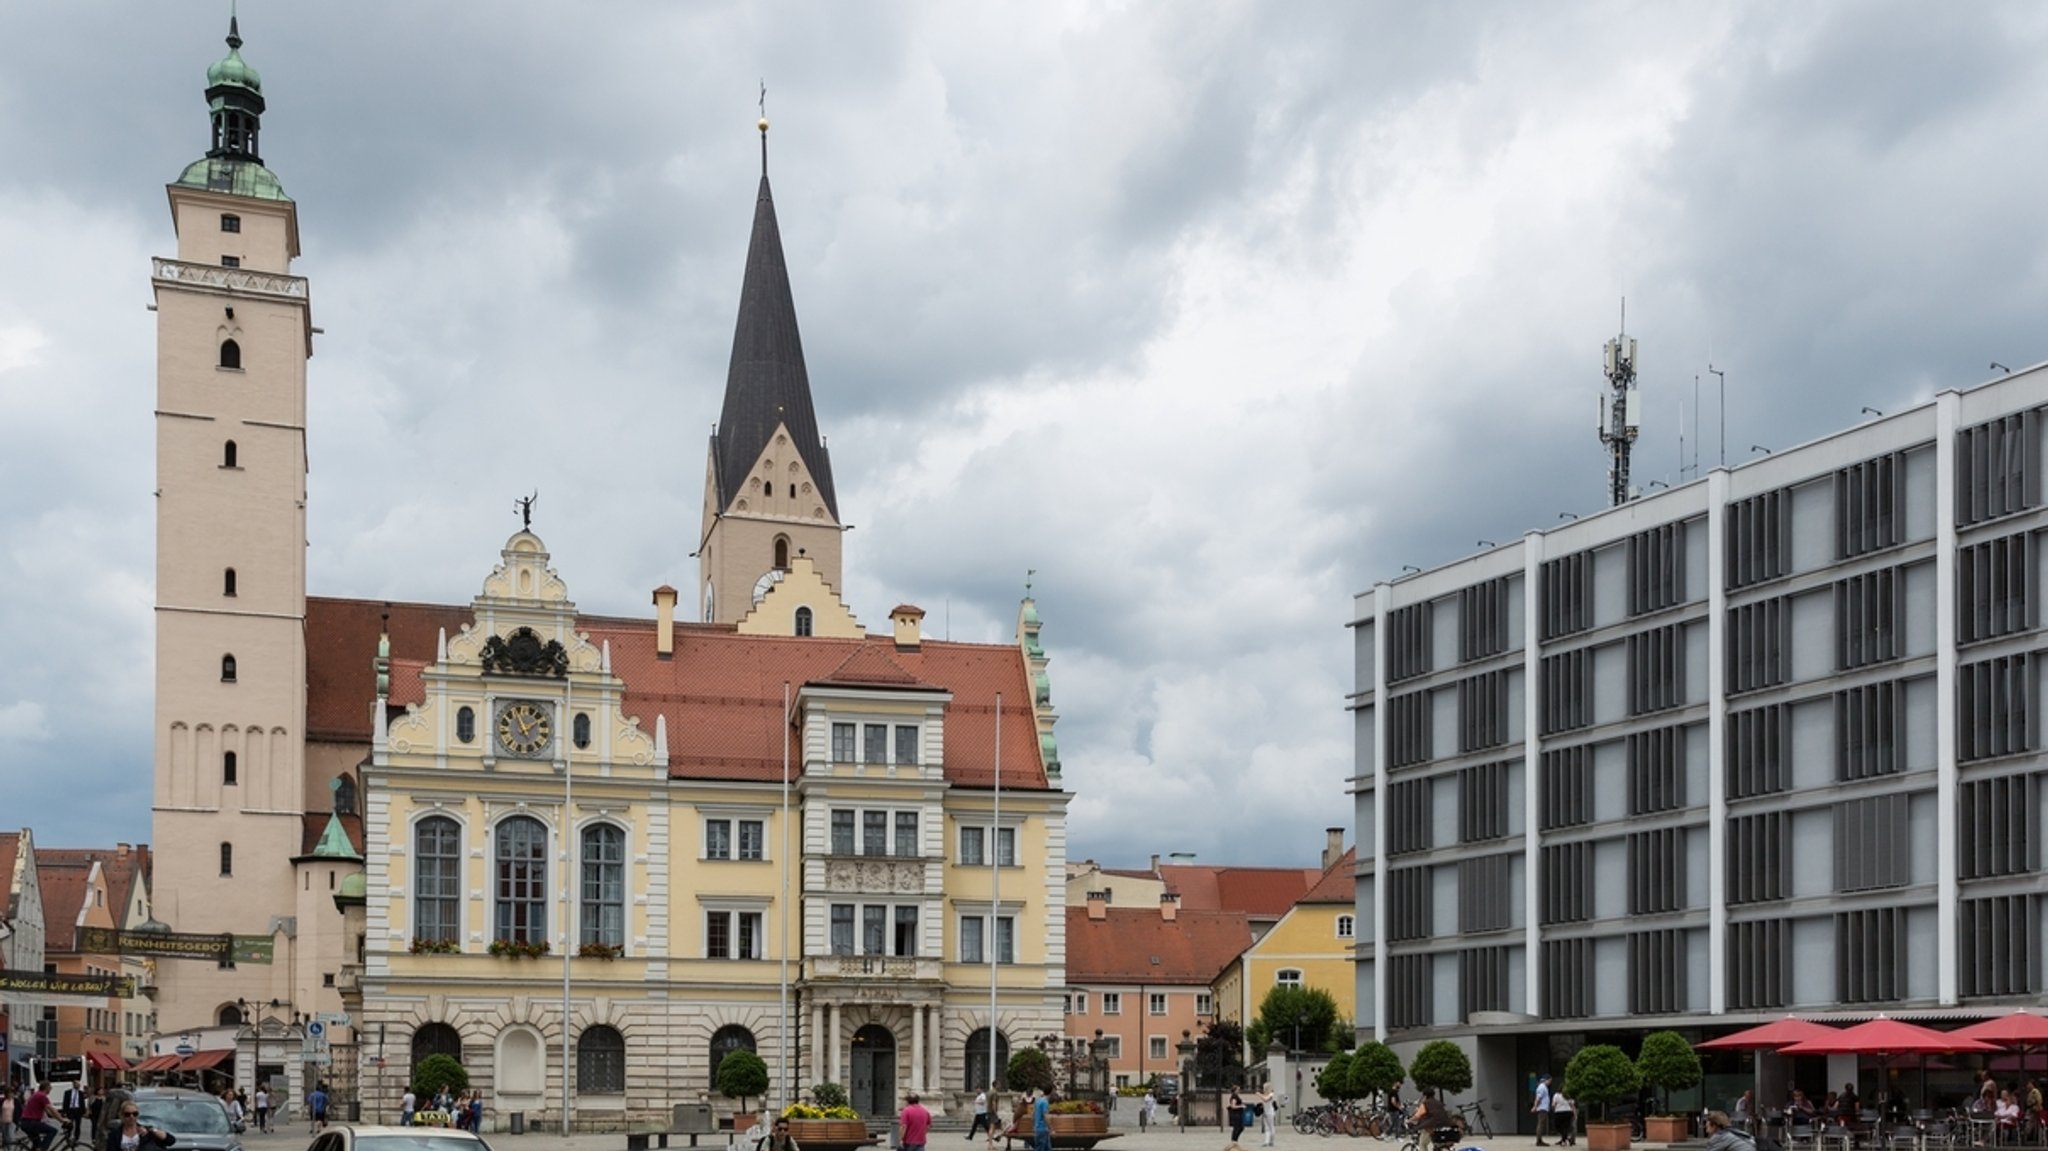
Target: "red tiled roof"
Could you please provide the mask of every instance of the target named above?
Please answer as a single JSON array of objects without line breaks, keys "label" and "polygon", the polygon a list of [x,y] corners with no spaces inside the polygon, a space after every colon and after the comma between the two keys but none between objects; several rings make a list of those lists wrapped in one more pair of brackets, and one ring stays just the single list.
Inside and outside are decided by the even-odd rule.
[{"label": "red tiled roof", "polygon": [[45,923],[45,951],[51,953],[68,953],[75,950],[76,928],[89,886],[91,861],[66,861],[49,858],[52,853],[37,849],[36,859]]},{"label": "red tiled roof", "polygon": [[1158,876],[1180,896],[1181,910],[1226,910],[1243,912],[1255,918],[1277,919],[1323,877],[1323,869],[1241,867],[1188,865],[1161,865]]},{"label": "red tiled roof", "polygon": [[[857,672],[861,686],[928,687],[953,694],[945,712],[944,760],[946,779],[958,787],[991,787],[995,780],[996,694],[1002,694],[1001,782],[1005,788],[1044,789],[1049,787],[1040,757],[1028,672],[1021,651],[1014,646],[927,641],[917,650],[897,650],[890,635],[855,638],[744,636],[728,625],[676,624],[672,658],[657,656],[655,621],[585,616],[575,624],[595,645],[610,644],[613,673],[626,684],[624,708],[651,735],[658,715],[666,717],[671,777],[773,781],[782,777],[782,687],[828,682],[839,671]],[[388,612],[394,659],[394,696],[401,687],[403,666],[433,659],[439,630],[454,634],[474,617],[468,607],[308,597],[308,737],[368,744],[374,684],[373,662],[383,613]]]},{"label": "red tiled roof", "polygon": [[1348,850],[1324,872],[1319,880],[1297,902],[1305,904],[1352,904],[1356,902],[1355,847]]},{"label": "red tiled roof", "polygon": [[12,906],[13,900],[12,883],[20,838],[20,832],[0,832],[0,906],[10,918],[19,913],[19,909]]},{"label": "red tiled roof", "polygon": [[127,926],[127,917],[136,883],[140,880],[146,883],[151,863],[149,846],[145,844],[124,848],[51,849],[37,848],[38,866],[82,866],[89,869],[91,863],[99,862],[108,888],[108,899],[116,926]]},{"label": "red tiled roof", "polygon": [[1167,922],[1157,909],[1107,908],[1106,919],[1090,920],[1087,907],[1068,907],[1066,927],[1066,968],[1068,984],[1108,983],[1209,984],[1224,967],[1253,943],[1248,917],[1240,911],[1180,911],[1174,920]]}]

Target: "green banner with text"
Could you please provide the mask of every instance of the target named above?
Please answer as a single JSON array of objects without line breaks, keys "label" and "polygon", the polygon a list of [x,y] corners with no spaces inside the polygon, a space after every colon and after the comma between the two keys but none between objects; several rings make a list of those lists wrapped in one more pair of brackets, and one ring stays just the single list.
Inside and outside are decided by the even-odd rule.
[{"label": "green banner with text", "polygon": [[98,927],[82,927],[78,929],[78,950],[85,953],[114,954],[221,961],[233,955],[233,937],[223,934],[208,935],[184,933],[124,931]]}]

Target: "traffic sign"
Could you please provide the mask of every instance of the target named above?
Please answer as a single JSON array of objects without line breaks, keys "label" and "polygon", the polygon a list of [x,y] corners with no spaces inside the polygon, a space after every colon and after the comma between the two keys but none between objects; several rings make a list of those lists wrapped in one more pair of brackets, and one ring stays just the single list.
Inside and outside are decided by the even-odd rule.
[{"label": "traffic sign", "polygon": [[303,1062],[309,1065],[324,1066],[331,1065],[331,1053],[327,1051],[316,1051],[303,1054]]},{"label": "traffic sign", "polygon": [[345,1012],[323,1012],[318,1014],[318,1019],[330,1027],[351,1027],[351,1016]]},{"label": "traffic sign", "polygon": [[305,1030],[307,1035],[317,1040],[325,1038],[326,1026],[322,1021],[317,1019],[305,1025]]}]

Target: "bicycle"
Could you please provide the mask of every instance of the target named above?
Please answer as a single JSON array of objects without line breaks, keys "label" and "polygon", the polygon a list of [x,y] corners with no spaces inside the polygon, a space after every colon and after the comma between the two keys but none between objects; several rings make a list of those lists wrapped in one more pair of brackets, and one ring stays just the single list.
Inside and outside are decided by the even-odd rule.
[{"label": "bicycle", "polygon": [[[47,1151],[93,1151],[93,1141],[89,1138],[82,1138],[77,1131],[80,1126],[67,1129],[63,1124],[58,1124],[58,1130],[51,1138],[47,1146]],[[4,1131],[0,1133],[0,1151],[33,1151],[34,1145],[25,1129],[17,1122],[7,1124]]]},{"label": "bicycle", "polygon": [[1482,1136],[1490,1139],[1495,1136],[1485,1112],[1484,1099],[1461,1105],[1456,1109],[1455,1114],[1464,1124],[1468,1131],[1475,1131]]}]

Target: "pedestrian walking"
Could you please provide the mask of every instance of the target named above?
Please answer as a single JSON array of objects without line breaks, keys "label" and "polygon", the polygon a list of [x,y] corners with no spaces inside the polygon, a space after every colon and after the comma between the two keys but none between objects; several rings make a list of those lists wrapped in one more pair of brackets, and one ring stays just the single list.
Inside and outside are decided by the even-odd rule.
[{"label": "pedestrian walking", "polygon": [[970,1130],[965,1137],[970,1142],[977,1133],[985,1133],[988,1139],[992,1141],[994,1135],[990,1109],[991,1093],[996,1085],[992,1081],[986,1089],[979,1091],[974,1101],[974,1110]]},{"label": "pedestrian walking", "polygon": [[1531,1110],[1535,1116],[1536,1134],[1535,1146],[1540,1147],[1546,1146],[1545,1138],[1550,1132],[1552,1112],[1552,1098],[1551,1077],[1547,1074],[1540,1076],[1535,1089]]},{"label": "pedestrian walking", "polygon": [[1032,1113],[1034,1151],[1052,1151],[1051,1134],[1049,1120],[1049,1099],[1043,1087],[1036,1087],[1033,1092]]},{"label": "pedestrian walking", "polygon": [[932,1119],[929,1110],[922,1106],[919,1095],[914,1092],[905,1095],[905,1104],[897,1117],[900,1128],[899,1145],[902,1151],[924,1151]]},{"label": "pedestrian walking", "polygon": [[1246,1108],[1240,1089],[1234,1087],[1227,1098],[1226,1114],[1230,1129],[1230,1139],[1225,1151],[1241,1151],[1240,1140],[1247,1123]]},{"label": "pedestrian walking", "polygon": [[1275,1145],[1277,1110],[1276,1098],[1269,1086],[1260,1092],[1257,1102],[1258,1111],[1262,1132],[1262,1146],[1271,1147]]},{"label": "pedestrian walking", "polygon": [[254,1101],[258,1127],[260,1131],[266,1132],[270,1130],[269,1121],[271,1106],[270,1094],[266,1085],[258,1083]]},{"label": "pedestrian walking", "polygon": [[1565,1145],[1577,1145],[1577,1124],[1575,1104],[1563,1090],[1561,1085],[1552,1093],[1551,1112],[1553,1120],[1553,1129],[1558,1135],[1558,1141]]},{"label": "pedestrian walking", "polygon": [[308,1098],[309,1116],[309,1134],[317,1133],[328,1125],[327,1115],[329,1100],[327,1085],[320,1081]]},{"label": "pedestrian walking", "polygon": [[417,1095],[412,1087],[408,1085],[403,1092],[400,1103],[401,1118],[400,1126],[408,1127],[412,1126],[417,1107]]},{"label": "pedestrian walking", "polygon": [[1138,1119],[1141,1132],[1148,1129],[1153,1119],[1156,1109],[1156,1096],[1153,1090],[1148,1087],[1143,1096],[1139,1109]]}]

